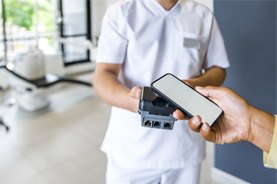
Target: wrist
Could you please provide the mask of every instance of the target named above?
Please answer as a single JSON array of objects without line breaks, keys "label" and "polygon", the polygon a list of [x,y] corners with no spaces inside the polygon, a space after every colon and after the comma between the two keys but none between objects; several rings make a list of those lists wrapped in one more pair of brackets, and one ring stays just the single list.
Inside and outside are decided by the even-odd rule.
[{"label": "wrist", "polygon": [[251,125],[250,133],[252,135],[250,136],[248,141],[255,145],[264,151],[269,152],[273,136],[274,125],[275,123],[275,118],[273,115],[252,107],[251,109],[252,109],[250,114],[251,116],[251,121],[250,119]]},{"label": "wrist", "polygon": [[257,136],[257,128],[258,130],[255,118],[256,112],[255,114],[256,109],[255,108],[251,106],[246,114],[247,114],[246,117],[246,122],[244,123],[249,123],[250,127],[249,125],[249,135],[246,140],[246,141],[250,142],[254,144],[255,141]]}]

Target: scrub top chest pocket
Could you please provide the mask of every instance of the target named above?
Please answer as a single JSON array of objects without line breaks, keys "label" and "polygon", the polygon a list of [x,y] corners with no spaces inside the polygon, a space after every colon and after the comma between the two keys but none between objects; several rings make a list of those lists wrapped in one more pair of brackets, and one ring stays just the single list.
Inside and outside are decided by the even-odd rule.
[{"label": "scrub top chest pocket", "polygon": [[177,43],[178,43],[179,53],[178,51],[178,56],[179,60],[185,60],[188,62],[190,62],[189,65],[195,65],[195,64],[200,62],[201,60],[200,56],[203,45],[201,39],[202,31],[203,27],[202,20],[200,17],[195,15],[190,12],[183,12],[185,19],[180,19],[180,17],[176,17],[174,20],[174,26],[176,30],[177,36],[176,44]]},{"label": "scrub top chest pocket", "polygon": [[179,33],[177,36],[178,49],[179,51],[178,53],[180,61],[181,60],[185,60],[191,63],[188,64],[190,65],[194,65],[199,64],[201,60],[200,57],[201,50],[202,46],[201,40],[199,36],[195,34],[187,32],[179,32]]},{"label": "scrub top chest pocket", "polygon": [[188,48],[200,49],[201,44],[199,39],[198,38],[184,37],[183,38],[183,47]]}]

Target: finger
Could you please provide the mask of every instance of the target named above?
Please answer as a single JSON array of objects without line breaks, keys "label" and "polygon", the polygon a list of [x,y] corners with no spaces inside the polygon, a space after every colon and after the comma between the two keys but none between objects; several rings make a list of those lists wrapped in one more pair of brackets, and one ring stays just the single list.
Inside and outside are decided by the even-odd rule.
[{"label": "finger", "polygon": [[184,120],[186,118],[184,114],[178,109],[175,111],[174,110],[173,116],[175,119],[180,120]]},{"label": "finger", "polygon": [[142,91],[140,87],[136,86],[132,88],[130,92],[130,95],[134,98],[139,99],[141,95],[141,91]]},{"label": "finger", "polygon": [[192,82],[194,81],[188,80],[183,81],[188,85],[193,88],[195,88],[195,84]]},{"label": "finger", "polygon": [[204,123],[201,128],[200,131],[200,133],[204,139],[208,141],[216,143],[215,142],[216,140],[214,132],[212,132],[211,127],[206,123]]},{"label": "finger", "polygon": [[205,87],[196,86],[196,88],[195,89],[203,95],[207,97],[216,102],[225,94],[225,91],[226,89],[222,87],[215,87],[211,86]]},{"label": "finger", "polygon": [[139,99],[141,95],[142,89],[140,87],[136,87],[135,96],[135,98]]},{"label": "finger", "polygon": [[189,123],[189,127],[192,128],[190,129],[196,132],[199,132],[200,130],[201,125],[202,125],[201,121],[201,117],[197,115],[198,116],[195,116],[190,119],[188,125]]},{"label": "finger", "polygon": [[214,87],[209,86],[207,87],[196,86],[195,89],[203,95],[205,96],[209,96],[212,92],[210,91],[212,91]]}]

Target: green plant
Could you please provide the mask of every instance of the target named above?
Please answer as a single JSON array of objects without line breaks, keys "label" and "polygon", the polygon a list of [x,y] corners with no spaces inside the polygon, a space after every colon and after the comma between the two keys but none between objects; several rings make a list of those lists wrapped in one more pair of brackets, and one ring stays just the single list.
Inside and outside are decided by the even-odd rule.
[{"label": "green plant", "polygon": [[5,11],[7,24],[8,23],[12,25],[17,25],[17,26],[25,28],[26,30],[30,30],[33,25],[34,20],[34,8],[32,2],[34,1],[30,0],[21,1],[19,0],[6,0],[5,3]]},{"label": "green plant", "polygon": [[[6,19],[7,23],[11,25],[15,25],[19,27],[22,27],[29,31],[30,30],[34,27],[35,23],[35,14],[34,5],[35,1],[33,0],[5,0],[5,11]],[[51,0],[43,0],[45,1],[38,0],[39,5],[38,8],[38,15],[40,19],[40,24],[43,24],[46,29],[47,30],[51,30],[53,26],[53,21],[51,13]]]}]

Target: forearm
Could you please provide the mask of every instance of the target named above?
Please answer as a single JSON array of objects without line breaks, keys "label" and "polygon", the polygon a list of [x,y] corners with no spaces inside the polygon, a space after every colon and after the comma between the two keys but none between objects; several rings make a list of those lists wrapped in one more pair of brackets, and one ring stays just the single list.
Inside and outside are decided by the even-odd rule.
[{"label": "forearm", "polygon": [[130,89],[129,89],[120,83],[117,77],[117,75],[111,72],[105,71],[98,72],[96,71],[93,77],[93,82],[94,88],[98,96],[104,101],[109,104],[113,106],[119,107],[130,111],[135,112],[137,111],[138,103],[139,103],[137,99],[133,98],[129,95]]},{"label": "forearm", "polygon": [[275,118],[273,115],[253,107],[252,108],[249,113],[251,118],[250,122],[251,124],[251,129],[250,133],[249,142],[250,142],[258,147],[268,153],[270,150],[271,145],[272,141],[274,128],[275,124]]},{"label": "forearm", "polygon": [[199,76],[192,78],[189,80],[188,81],[193,83],[194,86],[218,86],[222,85],[225,79],[226,74],[226,70],[222,68],[216,67],[211,67],[213,68],[209,68],[206,72]]}]

